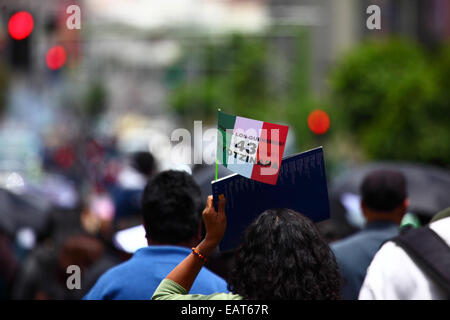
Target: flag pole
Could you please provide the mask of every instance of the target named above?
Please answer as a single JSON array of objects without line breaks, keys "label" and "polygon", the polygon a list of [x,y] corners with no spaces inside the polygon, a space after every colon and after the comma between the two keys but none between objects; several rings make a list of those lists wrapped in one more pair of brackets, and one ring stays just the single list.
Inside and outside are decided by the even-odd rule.
[{"label": "flag pole", "polygon": [[218,178],[218,161],[216,158],[216,162],[215,175],[215,179],[217,182]]},{"label": "flag pole", "polygon": [[[218,166],[219,162],[217,156],[218,158],[217,148],[216,151],[216,160],[215,175],[215,179],[217,182],[218,178]],[[218,112],[222,111],[220,110],[222,109],[218,108]]]}]

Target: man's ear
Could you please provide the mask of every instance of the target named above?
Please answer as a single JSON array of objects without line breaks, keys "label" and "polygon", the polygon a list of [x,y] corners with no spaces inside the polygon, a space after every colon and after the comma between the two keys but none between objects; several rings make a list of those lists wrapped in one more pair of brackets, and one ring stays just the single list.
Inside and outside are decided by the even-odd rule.
[{"label": "man's ear", "polygon": [[410,201],[409,202],[409,198],[405,198],[402,205],[403,207],[404,213],[406,213],[408,209]]},{"label": "man's ear", "polygon": [[144,217],[141,214],[141,221],[143,228],[144,226],[145,232],[145,237],[147,241],[148,245],[149,244],[152,242],[149,234],[145,225]]},{"label": "man's ear", "polygon": [[367,208],[363,201],[361,199],[360,205],[362,212],[365,218],[367,215]]}]

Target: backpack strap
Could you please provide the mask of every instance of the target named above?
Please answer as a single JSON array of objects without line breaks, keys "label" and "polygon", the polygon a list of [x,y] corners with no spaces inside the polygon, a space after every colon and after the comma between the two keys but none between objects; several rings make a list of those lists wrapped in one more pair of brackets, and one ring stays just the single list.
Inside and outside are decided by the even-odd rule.
[{"label": "backpack strap", "polygon": [[[406,224],[408,225],[402,226],[399,229],[399,235],[401,235],[412,230],[416,229],[415,227],[410,224]],[[389,238],[383,241],[380,246],[379,246],[377,251],[381,249],[385,244],[392,241],[392,242],[396,242],[395,237],[393,238]]]},{"label": "backpack strap", "polygon": [[426,274],[434,281],[436,285],[442,289],[446,293],[447,297],[450,297],[450,248],[447,244],[438,234],[428,227],[424,227],[416,229],[410,230],[390,240],[402,247],[421,269]]}]

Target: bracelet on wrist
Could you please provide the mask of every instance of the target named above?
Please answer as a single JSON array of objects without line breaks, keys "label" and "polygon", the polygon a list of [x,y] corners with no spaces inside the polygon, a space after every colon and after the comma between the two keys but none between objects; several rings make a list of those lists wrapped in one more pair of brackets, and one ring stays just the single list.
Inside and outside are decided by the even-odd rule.
[{"label": "bracelet on wrist", "polygon": [[195,256],[202,260],[205,264],[207,260],[206,256],[205,256],[199,252],[193,247],[192,250],[192,252],[194,255]]}]

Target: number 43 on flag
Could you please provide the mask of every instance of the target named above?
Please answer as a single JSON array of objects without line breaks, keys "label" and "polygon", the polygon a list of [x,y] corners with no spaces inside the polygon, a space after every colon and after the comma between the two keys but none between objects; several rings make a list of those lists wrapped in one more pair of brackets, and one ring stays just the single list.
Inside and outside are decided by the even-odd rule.
[{"label": "number 43 on flag", "polygon": [[227,114],[219,111],[218,116],[217,157],[218,163],[239,174],[248,178],[262,182],[274,185],[276,184],[284,150],[289,127],[287,126],[270,123]]}]

